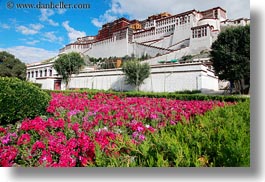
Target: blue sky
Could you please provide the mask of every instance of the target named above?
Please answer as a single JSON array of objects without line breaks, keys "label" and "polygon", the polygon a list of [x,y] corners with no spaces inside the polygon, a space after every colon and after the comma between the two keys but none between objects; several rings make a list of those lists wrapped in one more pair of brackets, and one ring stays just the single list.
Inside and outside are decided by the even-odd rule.
[{"label": "blue sky", "polygon": [[201,11],[214,7],[219,6],[227,10],[229,20],[243,17],[250,18],[250,4],[249,0],[162,0],[78,0],[74,1],[64,0],[57,0],[41,1],[42,5],[52,2],[55,4],[61,2],[68,4],[89,4],[91,8],[77,9],[58,9],[54,8],[44,9],[38,9],[16,8],[16,4],[23,3],[37,5],[39,1],[33,0],[12,0],[14,7],[8,10],[7,5],[11,0],[0,0],[0,51],[5,50],[13,54],[25,63],[29,63],[41,61],[52,57],[58,54],[58,50],[68,43],[72,42],[78,37],[89,35],[96,35],[102,24],[109,22],[121,17],[125,17],[129,19],[143,19],[150,15],[166,11],[175,14],[194,9]]}]

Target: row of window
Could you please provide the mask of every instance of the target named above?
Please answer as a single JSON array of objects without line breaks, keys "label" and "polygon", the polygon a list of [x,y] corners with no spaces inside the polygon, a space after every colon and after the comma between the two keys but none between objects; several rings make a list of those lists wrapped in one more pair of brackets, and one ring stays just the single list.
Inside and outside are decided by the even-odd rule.
[{"label": "row of window", "polygon": [[135,39],[144,37],[152,35],[155,35],[155,33],[157,34],[169,32],[174,31],[175,27],[175,24],[167,26],[164,27],[158,28],[157,27],[156,31],[153,30],[140,33],[136,34],[135,35],[134,37]]},{"label": "row of window", "polygon": [[157,29],[156,32],[158,34],[167,32],[174,31],[175,27],[175,23],[174,25],[172,25],[160,28]]},{"label": "row of window", "polygon": [[93,44],[95,46],[100,45],[107,44],[111,42],[114,42],[114,37],[101,41],[97,42]]},{"label": "row of window", "polygon": [[134,37],[135,39],[148,36],[156,34],[155,33],[155,31],[153,30],[149,31],[147,31],[140,33],[134,35]]},{"label": "row of window", "polygon": [[82,45],[74,45],[64,47],[67,49],[79,49],[90,48],[91,46],[91,44],[84,44]]},{"label": "row of window", "polygon": [[193,29],[192,32],[192,38],[198,38],[202,37],[207,36],[207,27],[200,27],[202,28]]},{"label": "row of window", "polygon": [[172,18],[157,22],[157,26],[159,27],[160,26],[167,25],[173,23],[177,22],[176,23],[176,25],[179,25],[184,24],[190,22],[190,16],[184,16],[180,17],[176,17]]},{"label": "row of window", "polygon": [[[32,71],[27,73],[27,77],[30,78],[32,78],[37,77],[35,78],[40,77],[47,77],[47,72],[48,72],[46,68],[44,71],[44,76],[43,74],[43,70],[35,71],[36,72]],[[52,71],[50,68],[49,72],[49,76],[52,76]]]},{"label": "row of window", "polygon": [[145,28],[153,27],[154,25],[154,21],[150,22],[148,22],[145,24]]}]

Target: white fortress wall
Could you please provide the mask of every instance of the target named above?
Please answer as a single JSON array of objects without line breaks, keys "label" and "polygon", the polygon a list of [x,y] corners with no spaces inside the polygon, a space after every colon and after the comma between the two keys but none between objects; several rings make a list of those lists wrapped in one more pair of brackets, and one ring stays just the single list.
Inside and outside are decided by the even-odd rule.
[{"label": "white fortress wall", "polygon": [[171,46],[167,48],[175,50],[180,49],[185,47],[189,47],[190,43],[190,38],[186,39],[172,45],[173,46]]},{"label": "white fortress wall", "polygon": [[145,61],[142,62],[146,62],[150,64],[151,65],[162,64],[158,62],[161,61],[169,61],[173,59],[178,59],[182,57],[183,56],[190,54],[190,48],[188,47],[175,51],[171,52],[170,53],[159,56],[149,59]]},{"label": "white fortress wall", "polygon": [[54,90],[54,78],[37,78],[35,81],[35,83],[37,83],[41,84],[41,88],[43,89]]},{"label": "white fortress wall", "polygon": [[159,42],[161,44],[153,44],[154,46],[163,47],[161,48],[166,48],[170,47],[173,43],[173,33],[169,34],[171,35],[165,36],[163,40]]},{"label": "white fortress wall", "polygon": [[126,55],[131,55],[132,53],[132,44],[128,43],[127,39],[126,38],[119,40],[114,39],[116,38],[112,38],[101,41],[100,41],[93,44],[92,49],[89,50],[85,52],[85,55],[89,55],[88,56],[97,58],[102,57],[109,57],[111,56],[122,57]]},{"label": "white fortress wall", "polygon": [[191,38],[190,37],[190,31],[191,27],[197,25],[197,19],[194,17],[195,16],[190,14],[183,17],[179,17],[176,19],[177,23],[175,27],[175,29],[173,37],[173,44],[181,41],[185,39]]},{"label": "white fortress wall", "polygon": [[119,90],[128,90],[132,89],[131,86],[126,85],[124,81],[124,75],[121,69],[109,69],[105,70],[98,70],[87,72],[82,72],[79,74],[74,76],[70,83],[70,88],[82,88],[101,89],[106,90],[110,89]]},{"label": "white fortress wall", "polygon": [[213,89],[214,90],[219,90],[218,78],[214,76],[205,75],[201,75],[201,89],[199,90],[205,91],[209,90],[209,87]]},{"label": "white fortress wall", "polygon": [[201,19],[200,21],[199,19],[197,26],[207,25],[208,23],[209,26],[213,26],[213,29],[216,30],[220,30],[221,26],[220,28],[220,20],[218,19]]},{"label": "white fortress wall", "polygon": [[144,54],[147,54],[153,57],[157,55],[157,54],[161,54],[161,55],[166,53],[170,51],[157,47],[155,47],[139,43],[134,43],[133,46],[133,50],[134,48],[133,52],[136,57],[140,57]]},{"label": "white fortress wall", "polygon": [[195,39],[191,39],[190,47],[190,51],[194,54],[201,53],[199,52],[206,49],[210,49],[212,43],[212,39],[209,35],[209,37],[203,37]]},{"label": "white fortress wall", "polygon": [[92,47],[92,44],[83,45],[79,45],[71,44],[69,45],[68,45],[59,51],[61,52],[59,53],[66,53],[75,52],[79,52],[77,53],[83,52],[88,49]]},{"label": "white fortress wall", "polygon": [[190,32],[191,36],[190,43],[190,48],[191,52],[195,53],[199,53],[202,50],[206,49],[210,49],[211,46],[213,41],[212,38],[212,34],[209,26],[202,26],[200,27],[196,27]]},{"label": "white fortress wall", "polygon": [[[151,74],[148,79],[145,80],[143,85],[141,85],[140,90],[144,91],[163,92],[169,92],[185,90],[202,90],[200,89],[209,90],[218,90],[218,79],[211,77],[209,78],[208,74],[209,70],[205,66],[201,64],[195,63],[196,64],[176,65],[170,65],[151,67]],[[110,69],[105,71],[100,70],[88,72],[84,72],[74,76],[71,80],[70,84],[70,88],[85,88],[102,89],[106,90],[110,89],[119,90],[131,90],[132,86],[125,84],[124,79],[124,75],[121,69]]]}]

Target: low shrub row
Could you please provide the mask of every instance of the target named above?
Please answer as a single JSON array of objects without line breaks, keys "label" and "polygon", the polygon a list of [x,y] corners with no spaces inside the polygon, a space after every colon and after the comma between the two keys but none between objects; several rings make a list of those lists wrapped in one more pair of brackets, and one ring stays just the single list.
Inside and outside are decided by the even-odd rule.
[{"label": "low shrub row", "polygon": [[52,90],[46,90],[47,93],[62,93],[66,94],[75,93],[87,93],[89,98],[91,98],[96,94],[100,92],[107,93],[109,93],[117,95],[121,97],[138,97],[159,98],[164,98],[180,100],[215,100],[229,102],[238,102],[250,100],[249,97],[236,96],[232,95],[231,96],[223,95],[211,95],[201,94],[197,92],[199,91],[194,91],[174,92],[168,92],[170,93],[164,92],[159,93],[151,92],[137,92],[133,91],[127,92],[104,91],[100,90],[67,90],[61,91],[63,90],[58,91]]}]

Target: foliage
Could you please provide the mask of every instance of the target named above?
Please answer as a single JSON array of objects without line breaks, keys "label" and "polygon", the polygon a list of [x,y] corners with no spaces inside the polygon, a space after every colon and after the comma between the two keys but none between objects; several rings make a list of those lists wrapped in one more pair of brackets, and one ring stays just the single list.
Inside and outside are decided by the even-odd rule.
[{"label": "foliage", "polygon": [[212,50],[210,53],[212,58],[213,64],[214,69],[217,76],[222,80],[224,79],[232,82],[239,81],[240,83],[240,90],[242,94],[244,87],[242,80],[247,84],[250,84],[250,26],[240,26],[238,27],[234,27],[228,28],[219,34],[217,39],[212,45]]},{"label": "foliage", "polygon": [[194,56],[190,55],[186,55],[182,57],[181,57],[180,61],[187,61],[189,60]]},{"label": "foliage", "polygon": [[125,62],[122,67],[122,70],[125,74],[125,79],[128,84],[132,84],[132,85],[136,86],[137,90],[139,90],[139,86],[143,83],[145,79],[149,77],[150,73],[150,67],[148,63],[144,63],[142,64],[137,60],[131,60]]},{"label": "foliage", "polygon": [[72,53],[64,54],[60,55],[58,59],[55,60],[54,65],[53,65],[58,74],[62,76],[62,80],[66,83],[66,89],[68,89],[70,80],[72,74],[78,74],[85,64],[84,60],[79,54],[75,52],[70,52]]},{"label": "foliage", "polygon": [[151,58],[151,56],[146,53],[147,54],[142,54],[142,56],[138,59],[141,61],[147,60]]},{"label": "foliage", "polygon": [[33,83],[32,81],[32,84],[40,88],[42,87],[42,84],[40,83]]},{"label": "foliage", "polygon": [[103,93],[109,93],[114,94],[120,97],[138,97],[159,98],[166,98],[170,99],[187,100],[215,100],[229,102],[239,102],[246,101],[250,100],[250,98],[242,96],[230,95],[229,96],[225,95],[211,95],[199,94],[199,91],[194,90],[194,91],[173,92],[161,92],[157,93],[153,92],[133,91],[123,92],[109,91],[93,89],[82,89],[78,90],[45,90],[48,94],[55,93],[71,94],[72,93],[85,93],[87,94],[89,98],[91,98],[95,95],[100,92]]},{"label": "foliage", "polygon": [[132,56],[125,55],[127,56],[119,57],[115,57],[117,56],[106,58],[99,58],[89,57],[89,62],[93,64],[98,66],[98,68],[103,69],[111,69],[116,68],[116,61],[118,60],[122,60],[122,63],[130,60],[136,60],[143,61],[148,59],[152,57],[151,56],[147,54],[141,54],[143,55],[139,58],[136,58],[134,54],[130,55]]},{"label": "foliage", "polygon": [[3,77],[16,77],[22,80],[25,80],[26,78],[26,65],[19,60],[20,59],[15,58],[15,56],[7,52],[3,51],[1,52],[0,53],[0,76]]},{"label": "foliage", "polygon": [[46,113],[45,110],[48,104],[50,98],[49,95],[33,84],[25,81],[22,81],[16,78],[0,77],[0,124],[14,123],[27,117],[30,118]]}]

